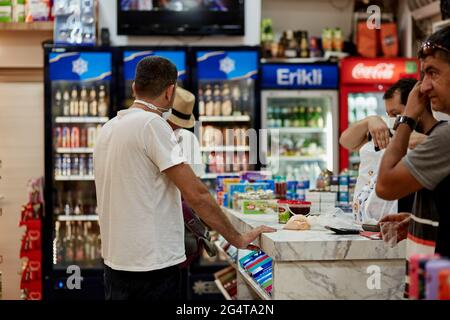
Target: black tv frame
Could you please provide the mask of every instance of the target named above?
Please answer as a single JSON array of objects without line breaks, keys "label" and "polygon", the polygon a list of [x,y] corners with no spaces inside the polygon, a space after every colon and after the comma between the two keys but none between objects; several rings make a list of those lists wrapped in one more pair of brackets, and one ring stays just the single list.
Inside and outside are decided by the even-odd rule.
[{"label": "black tv frame", "polygon": [[[165,11],[125,11],[121,10],[120,0],[117,0],[117,35],[140,36],[207,36],[218,35],[241,36],[245,35],[245,0],[238,0],[239,12],[233,11],[228,12],[218,11],[204,11],[201,22],[198,21],[199,14],[194,14],[187,12]],[[148,24],[149,21],[154,21],[154,23]]]}]

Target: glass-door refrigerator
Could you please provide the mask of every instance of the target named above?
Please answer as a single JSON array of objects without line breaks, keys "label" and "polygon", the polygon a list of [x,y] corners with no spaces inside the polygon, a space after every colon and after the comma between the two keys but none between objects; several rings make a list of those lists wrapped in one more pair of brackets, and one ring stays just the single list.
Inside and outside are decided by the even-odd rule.
[{"label": "glass-door refrigerator", "polygon": [[79,297],[85,299],[103,299],[103,267],[101,257],[98,218],[93,167],[93,151],[95,140],[99,130],[113,115],[114,74],[113,69],[113,53],[106,49],[78,47],[59,47],[45,46],[45,214],[43,230],[44,240],[44,299],[71,299]]},{"label": "glass-door refrigerator", "polygon": [[[340,96],[340,134],[347,129],[350,125],[371,115],[377,115],[383,117],[387,117],[383,97],[384,93],[389,87],[402,78],[412,78],[419,79],[420,76],[418,59],[396,58],[351,58],[344,58],[341,63]],[[359,166],[359,156],[358,152],[350,152],[346,149],[340,146],[340,169],[358,170]]]},{"label": "glass-door refrigerator", "polygon": [[121,62],[119,65],[119,85],[118,96],[119,108],[124,109],[130,107],[133,103],[134,99],[132,91],[132,84],[135,78],[135,74],[137,65],[143,58],[153,56],[161,56],[171,61],[177,67],[178,73],[178,85],[188,90],[189,80],[188,68],[186,60],[187,58],[187,53],[185,47],[120,47],[118,56],[119,55]]},{"label": "glass-door refrigerator", "polygon": [[288,180],[309,181],[313,183],[322,170],[327,169],[336,173],[338,168],[338,110],[338,64],[324,63],[309,64],[305,63],[264,63],[261,68],[262,76],[262,94],[262,128],[267,130],[266,140],[263,144],[264,166],[276,176],[287,178]]},{"label": "glass-door refrigerator", "polygon": [[193,82],[192,87],[197,97],[195,114],[198,121],[195,130],[199,140],[202,152],[203,162],[206,166],[206,174],[203,179],[214,179],[219,175],[231,175],[241,171],[254,170],[259,168],[257,153],[258,147],[257,136],[260,125],[259,104],[259,47],[230,47],[214,48],[193,48],[191,60],[193,65]]}]

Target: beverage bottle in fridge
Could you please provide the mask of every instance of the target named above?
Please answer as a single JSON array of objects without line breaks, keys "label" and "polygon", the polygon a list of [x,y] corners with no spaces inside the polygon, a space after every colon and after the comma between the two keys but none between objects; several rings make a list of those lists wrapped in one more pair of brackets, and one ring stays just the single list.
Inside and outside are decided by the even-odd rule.
[{"label": "beverage bottle in fridge", "polygon": [[72,224],[69,220],[66,223],[66,229],[65,236],[63,240],[63,246],[65,249],[65,259],[64,259],[67,264],[70,264],[74,262],[75,254],[75,239],[72,228]]},{"label": "beverage bottle in fridge", "polygon": [[78,91],[76,87],[73,87],[71,92],[70,107],[70,115],[73,116],[79,116],[79,104],[78,95]]},{"label": "beverage bottle in fridge", "polygon": [[206,116],[212,116],[214,113],[214,102],[212,96],[212,89],[210,84],[207,84],[205,88],[205,94],[204,92],[205,100],[205,110]]},{"label": "beverage bottle in fridge", "polygon": [[98,116],[102,117],[106,117],[108,114],[108,106],[106,93],[106,89],[104,85],[101,85],[99,89],[99,93],[98,110]]},{"label": "beverage bottle in fridge", "polygon": [[62,176],[70,176],[71,174],[71,160],[70,155],[66,154],[63,155],[62,164]]},{"label": "beverage bottle in fridge", "polygon": [[83,233],[82,222],[78,221],[76,225],[75,249],[75,261],[79,263],[83,263],[85,260],[85,250],[84,252],[85,247],[84,244],[85,240],[83,237]]},{"label": "beverage bottle in fridge", "polygon": [[300,122],[299,118],[300,108],[295,106],[291,109],[293,110],[291,118],[292,127],[298,128],[299,126],[300,128]]},{"label": "beverage bottle in fridge", "polygon": [[89,115],[94,117],[98,116],[98,105],[96,89],[93,86],[90,91],[89,98]]},{"label": "beverage bottle in fridge", "polygon": [[238,115],[242,115],[241,97],[241,93],[239,85],[234,85],[232,91],[232,104],[233,114]]},{"label": "beverage bottle in fridge", "polygon": [[53,263],[54,265],[61,264],[65,262],[64,260],[65,256],[64,247],[62,241],[61,225],[59,221],[55,221],[55,236],[53,242]]},{"label": "beverage bottle in fridge", "polygon": [[[74,210],[74,214],[77,215],[82,215],[84,212],[83,198],[83,194],[81,190],[80,189],[77,193],[77,195]],[[82,175],[81,172],[80,175]]]},{"label": "beverage bottle in fridge", "polygon": [[95,143],[97,131],[97,128],[92,126],[88,128],[88,136],[87,140],[88,144],[88,148],[93,148]]},{"label": "beverage bottle in fridge", "polygon": [[282,127],[288,128],[289,126],[290,128],[290,121],[289,117],[290,117],[289,113],[289,109],[287,107],[283,107],[282,112]]},{"label": "beverage bottle in fridge", "polygon": [[64,213],[66,216],[71,215],[73,214],[72,199],[71,193],[72,192],[68,191],[66,201],[64,205]]},{"label": "beverage bottle in fridge", "polygon": [[60,154],[56,154],[55,157],[55,171],[54,173],[55,177],[58,177],[62,175],[62,156]]},{"label": "beverage bottle in fridge", "polygon": [[66,89],[63,94],[63,103],[62,108],[63,116],[70,116],[70,94],[68,90]]},{"label": "beverage bottle in fridge", "polygon": [[71,175],[75,176],[79,176],[80,175],[79,170],[79,159],[78,155],[73,155],[71,161]]},{"label": "beverage bottle in fridge", "polygon": [[296,108],[295,106],[291,106],[290,108],[289,106],[290,113],[290,117],[289,115],[290,121],[290,127],[296,127],[297,119],[296,112]]},{"label": "beverage bottle in fridge", "polygon": [[89,176],[93,176],[94,174],[94,168],[93,155],[91,154],[89,154],[88,158],[87,171],[87,175]]},{"label": "beverage bottle in fridge", "polygon": [[82,148],[86,148],[88,144],[87,143],[87,129],[86,127],[82,127],[80,130],[80,147]]},{"label": "beverage bottle in fridge", "polygon": [[213,109],[213,115],[216,116],[220,116],[221,114],[221,94],[220,87],[217,83],[215,86],[214,84],[213,99],[213,104],[214,102]]},{"label": "beverage bottle in fridge", "polygon": [[227,116],[231,116],[233,112],[229,86],[226,82],[223,86],[221,96],[222,94],[222,103],[221,107],[222,115]]},{"label": "beverage bottle in fridge", "polygon": [[79,111],[79,115],[83,117],[88,116],[89,112],[89,104],[88,95],[86,87],[84,87],[81,89],[80,96]]},{"label": "beverage bottle in fridge", "polygon": [[241,114],[245,115],[249,115],[251,108],[250,96],[251,92],[248,81],[247,84],[242,91],[242,99],[241,110]]},{"label": "beverage bottle in fridge", "polygon": [[315,127],[314,118],[315,117],[314,113],[315,113],[314,107],[311,106],[307,108],[307,127]]},{"label": "beverage bottle in fridge", "polygon": [[306,109],[304,106],[301,106],[299,110],[298,117],[298,122],[300,127],[306,127]]},{"label": "beverage bottle in fridge", "polygon": [[272,128],[276,127],[274,125],[275,120],[274,117],[274,113],[273,108],[269,106],[267,110],[267,126],[268,128]]},{"label": "beverage bottle in fridge", "polygon": [[198,101],[199,109],[199,114],[200,116],[204,116],[205,114],[205,103],[203,95],[203,91],[200,87],[199,91],[199,95],[198,97],[199,103]]},{"label": "beverage bottle in fridge", "polygon": [[55,94],[54,101],[54,108],[55,115],[63,115],[63,108],[62,93],[60,89],[57,89]]},{"label": "beverage bottle in fridge", "polygon": [[70,147],[73,148],[79,148],[80,146],[80,132],[78,127],[75,126],[71,128],[70,143]]},{"label": "beverage bottle in fridge", "polygon": [[367,110],[365,104],[365,99],[364,95],[360,94],[356,96],[355,101],[356,117],[355,121],[358,121],[364,119],[366,116]]},{"label": "beverage bottle in fridge", "polygon": [[325,124],[323,112],[321,107],[319,105],[317,108],[316,106],[317,126],[317,127],[322,128],[324,128]]}]

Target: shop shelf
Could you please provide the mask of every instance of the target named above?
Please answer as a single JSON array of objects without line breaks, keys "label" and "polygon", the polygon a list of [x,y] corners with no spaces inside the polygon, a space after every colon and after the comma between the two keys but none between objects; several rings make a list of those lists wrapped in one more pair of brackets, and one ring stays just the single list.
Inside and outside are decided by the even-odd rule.
[{"label": "shop shelf", "polygon": [[229,152],[238,151],[249,151],[251,147],[247,146],[213,146],[211,147],[202,147],[200,148],[202,152],[214,152],[212,151],[221,152],[226,152],[231,151]]},{"label": "shop shelf", "polygon": [[333,58],[341,59],[346,57],[350,54],[344,52],[332,51],[326,51],[323,57],[300,58],[265,58],[261,59],[261,63],[281,63],[294,64],[311,63],[324,62],[328,61]]},{"label": "shop shelf", "polygon": [[20,22],[4,22],[0,23],[0,31],[45,31],[52,32],[54,23],[50,21],[48,22],[34,22],[30,23]]},{"label": "shop shelf", "polygon": [[56,217],[58,221],[98,221],[99,219],[98,215],[60,215]]},{"label": "shop shelf", "polygon": [[237,270],[241,276],[242,278],[253,291],[263,300],[272,300],[271,296],[261,287],[259,285],[246,271],[239,266]]},{"label": "shop shelf", "polygon": [[200,178],[203,179],[215,179],[219,176],[239,176],[239,173],[235,172],[225,172],[223,173],[206,173]]},{"label": "shop shelf", "polygon": [[272,131],[276,131],[279,130],[281,134],[282,133],[326,133],[326,129],[322,128],[297,128],[293,127],[291,128],[269,128],[268,130],[272,132]]},{"label": "shop shelf", "polygon": [[55,181],[94,181],[94,176],[57,176],[56,178],[55,176]]},{"label": "shop shelf", "polygon": [[110,119],[107,117],[56,117],[55,119],[55,123],[105,123]]},{"label": "shop shelf", "polygon": [[201,116],[199,117],[199,121],[204,122],[247,122],[251,121],[250,116],[246,115],[241,115],[243,116]]},{"label": "shop shelf", "polygon": [[214,244],[217,250],[225,256],[227,261],[233,268],[237,269],[237,265],[235,261],[220,247],[219,241],[215,241]]},{"label": "shop shelf", "polygon": [[56,148],[56,153],[93,153],[94,149],[92,148]]},{"label": "shop shelf", "polygon": [[325,156],[280,156],[276,157],[270,156],[268,157],[269,161],[288,161],[305,162],[324,161],[325,161]]}]

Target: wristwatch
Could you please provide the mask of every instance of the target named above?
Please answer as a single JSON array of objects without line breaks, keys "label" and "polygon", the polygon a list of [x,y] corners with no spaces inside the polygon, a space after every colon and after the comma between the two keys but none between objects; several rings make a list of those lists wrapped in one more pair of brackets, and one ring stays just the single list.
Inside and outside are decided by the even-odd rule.
[{"label": "wristwatch", "polygon": [[408,125],[410,127],[412,131],[414,131],[417,125],[416,121],[412,118],[407,116],[399,116],[398,118],[397,116],[393,129],[395,130],[397,129],[399,125],[403,123]]}]

